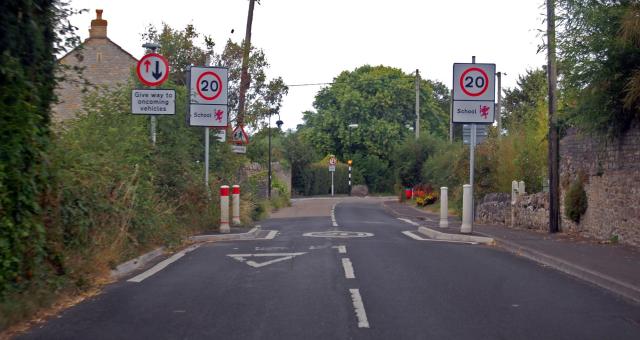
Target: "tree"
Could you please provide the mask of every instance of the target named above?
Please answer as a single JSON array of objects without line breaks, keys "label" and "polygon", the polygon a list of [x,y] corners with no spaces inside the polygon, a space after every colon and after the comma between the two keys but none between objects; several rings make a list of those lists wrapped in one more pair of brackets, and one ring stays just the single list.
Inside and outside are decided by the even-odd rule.
[{"label": "tree", "polygon": [[42,194],[46,187],[46,152],[50,139],[50,106],[55,101],[54,90],[56,83],[56,54],[61,53],[79,42],[74,28],[67,19],[74,11],[56,1],[22,1],[1,2],[0,7],[0,80],[0,301],[7,290],[31,279],[44,259],[45,231],[40,215]]},{"label": "tree", "polygon": [[[404,73],[399,69],[383,66],[374,67],[365,65],[351,72],[345,71],[335,78],[333,84],[319,91],[314,102],[315,111],[304,112],[305,127],[302,132],[310,143],[322,154],[334,153],[344,160],[350,155],[359,153],[378,157],[383,160],[389,160],[396,145],[402,141],[406,135],[411,134],[410,128],[415,120],[415,100],[414,77]],[[448,121],[448,104],[449,98],[448,89],[442,84],[430,81],[423,80],[421,86],[421,125],[425,130],[437,135],[446,136]],[[350,123],[358,123],[359,127],[349,132]]]},{"label": "tree", "polygon": [[503,106],[503,128],[510,132],[520,131],[526,126],[530,126],[534,124],[539,124],[538,119],[538,112],[546,112],[547,102],[547,76],[544,69],[537,69],[535,70],[527,70],[525,75],[519,75],[517,83],[517,87],[504,90],[505,94],[502,102]]},{"label": "tree", "polygon": [[[164,23],[160,31],[155,26],[149,26],[146,33],[142,34],[143,40],[160,42],[161,47],[160,52],[168,59],[171,67],[171,78],[177,85],[186,85],[186,75],[189,67],[193,65],[204,65],[209,56],[213,65],[221,66],[229,68],[228,90],[228,101],[230,113],[238,114],[238,94],[240,82],[243,49],[241,44],[228,40],[222,52],[216,54],[214,38],[203,34],[203,44],[199,44],[200,33],[198,33],[193,25],[189,24],[182,30],[176,30]],[[283,97],[287,94],[288,90],[281,77],[271,79],[267,78],[266,69],[270,66],[263,50],[252,46],[249,59],[249,68],[250,84],[246,100],[245,125],[256,127],[259,121],[270,114],[278,114]]]},{"label": "tree", "polygon": [[586,129],[606,132],[612,135],[619,135],[640,119],[640,68],[640,46],[638,16],[640,6],[637,1],[625,0],[561,0],[559,4],[559,29],[558,36],[560,85],[568,105],[568,117],[570,121]]}]

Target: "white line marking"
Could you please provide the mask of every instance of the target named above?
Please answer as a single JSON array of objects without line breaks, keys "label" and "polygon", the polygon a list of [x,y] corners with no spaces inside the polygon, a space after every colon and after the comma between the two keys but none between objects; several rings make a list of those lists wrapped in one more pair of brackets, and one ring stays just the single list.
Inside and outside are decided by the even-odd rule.
[{"label": "white line marking", "polygon": [[337,227],[339,226],[336,219],[335,214],[335,209],[338,203],[337,203],[333,205],[331,209],[331,215],[332,225],[333,227]]},{"label": "white line marking", "polygon": [[355,275],[353,267],[351,262],[349,258],[342,258],[342,263],[345,275],[345,278],[350,279],[354,279],[355,277]]},{"label": "white line marking", "polygon": [[334,246],[331,248],[337,248],[339,253],[342,254],[346,254],[347,250],[346,252],[346,246],[344,245],[337,245],[339,246]]},{"label": "white line marking", "polygon": [[275,238],[275,237],[278,233],[279,232],[275,230],[271,230],[273,231],[270,231],[264,239],[266,239],[270,240],[274,238]]},{"label": "white line marking", "polygon": [[196,244],[185,249],[158,263],[154,266],[148,270],[126,281],[133,282],[138,283],[157,273],[165,268],[172,263],[176,261],[188,253],[194,250],[200,246],[200,244]]},{"label": "white line marking", "polygon": [[369,328],[369,322],[368,322],[361,295],[360,294],[359,289],[349,289],[351,295],[352,301],[358,321],[358,328]]},{"label": "white line marking", "polygon": [[402,233],[407,236],[413,239],[420,241],[438,242],[453,243],[470,244],[475,245],[479,244],[476,242],[457,241],[449,240],[440,240],[436,239],[424,238],[418,235],[417,235],[411,231],[403,231]]},{"label": "white line marking", "polygon": [[411,220],[404,218],[398,218],[398,220],[400,220],[406,223],[416,226],[420,226],[420,224]]},{"label": "white line marking", "polygon": [[[275,263],[283,261],[292,259],[296,256],[306,254],[306,252],[300,252],[298,253],[274,253],[252,254],[228,254],[228,256],[240,262],[243,262],[250,266],[254,268],[258,268],[266,266]],[[275,259],[259,263],[252,260],[246,260],[251,257],[277,257]]]}]

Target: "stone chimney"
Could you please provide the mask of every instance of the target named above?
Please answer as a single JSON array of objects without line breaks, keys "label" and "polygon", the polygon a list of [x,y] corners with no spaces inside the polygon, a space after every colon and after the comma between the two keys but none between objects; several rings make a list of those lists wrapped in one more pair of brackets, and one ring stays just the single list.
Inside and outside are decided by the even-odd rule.
[{"label": "stone chimney", "polygon": [[90,38],[107,38],[107,21],[102,19],[102,15],[103,11],[102,9],[96,9],[96,19],[91,21],[91,27],[89,30]]}]

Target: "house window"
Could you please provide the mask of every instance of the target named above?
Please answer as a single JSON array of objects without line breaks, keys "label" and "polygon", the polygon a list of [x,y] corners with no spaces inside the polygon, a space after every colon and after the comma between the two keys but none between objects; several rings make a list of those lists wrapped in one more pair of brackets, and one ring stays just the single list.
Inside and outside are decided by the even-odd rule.
[{"label": "house window", "polygon": [[102,60],[102,52],[97,52],[96,58],[97,62],[101,62]]}]

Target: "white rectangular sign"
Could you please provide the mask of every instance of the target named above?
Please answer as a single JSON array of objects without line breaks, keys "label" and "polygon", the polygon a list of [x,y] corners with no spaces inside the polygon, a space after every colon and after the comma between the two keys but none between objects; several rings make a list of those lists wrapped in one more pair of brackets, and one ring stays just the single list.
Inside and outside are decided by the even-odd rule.
[{"label": "white rectangular sign", "polygon": [[494,121],[495,107],[495,103],[491,101],[454,101],[453,106],[452,119],[453,123],[467,123],[488,124],[492,124]]},{"label": "white rectangular sign", "polygon": [[459,63],[454,63],[453,68],[453,101],[461,100],[484,101],[495,101],[495,82],[496,64]]},{"label": "white rectangular sign", "polygon": [[226,142],[226,129],[213,129],[213,134],[215,139],[220,142]]},{"label": "white rectangular sign", "polygon": [[228,123],[228,114],[227,105],[212,105],[190,104],[189,126],[217,127],[227,127]]},{"label": "white rectangular sign", "polygon": [[175,90],[167,89],[133,89],[131,96],[131,109],[133,114],[156,115],[175,115]]},{"label": "white rectangular sign", "polygon": [[223,67],[194,67],[196,66],[190,68],[190,103],[195,104],[208,104],[227,105],[228,81],[228,69]]},{"label": "white rectangular sign", "polygon": [[335,172],[336,168],[336,166],[334,165],[329,165],[329,172]]},{"label": "white rectangular sign", "polygon": [[232,145],[231,147],[233,152],[236,153],[245,154],[246,152],[246,146],[242,145]]}]

